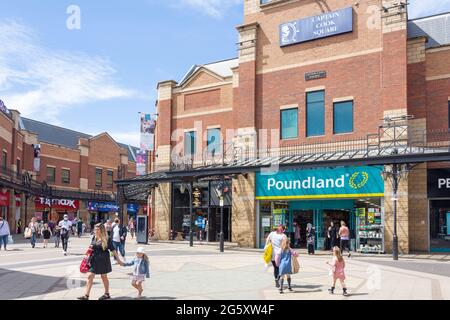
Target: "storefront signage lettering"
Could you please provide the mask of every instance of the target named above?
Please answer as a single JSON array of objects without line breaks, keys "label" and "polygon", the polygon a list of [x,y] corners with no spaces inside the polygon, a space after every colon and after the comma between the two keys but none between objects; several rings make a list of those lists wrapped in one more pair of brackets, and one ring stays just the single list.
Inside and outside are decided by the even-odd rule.
[{"label": "storefront signage lettering", "polygon": [[365,196],[370,197],[384,197],[384,183],[381,175],[382,167],[345,167],[347,168],[305,170],[281,171],[273,175],[267,175],[257,174],[256,198],[260,200],[281,199],[309,199],[332,198],[348,198]]},{"label": "storefront signage lettering", "polygon": [[432,169],[428,171],[428,198],[448,198],[450,194],[450,169]]},{"label": "storefront signage lettering", "polygon": [[35,207],[40,209],[49,208],[51,207],[60,210],[78,210],[79,208],[79,201],[77,200],[63,199],[52,199],[41,197],[37,197],[35,201]]},{"label": "storefront signage lettering", "polygon": [[353,11],[352,6],[344,9],[332,12],[325,13],[317,16],[302,19],[281,24],[279,32],[280,34],[280,46],[285,46],[317,39],[354,31],[353,30]]},{"label": "storefront signage lettering", "polygon": [[89,211],[109,212],[118,212],[119,208],[120,207],[116,204],[114,203],[102,203],[94,202],[90,202],[89,201],[88,206]]}]

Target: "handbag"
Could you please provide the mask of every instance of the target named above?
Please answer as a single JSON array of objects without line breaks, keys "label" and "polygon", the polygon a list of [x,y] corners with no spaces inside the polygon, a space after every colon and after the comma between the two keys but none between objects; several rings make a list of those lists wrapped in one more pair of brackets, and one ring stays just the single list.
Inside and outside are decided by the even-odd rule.
[{"label": "handbag", "polygon": [[299,272],[300,266],[300,265],[297,258],[296,257],[292,257],[291,261],[292,265],[292,272],[293,274],[297,274]]},{"label": "handbag", "polygon": [[80,265],[80,272],[82,273],[88,273],[91,266],[91,260],[93,253],[93,249],[90,247],[89,247]]},{"label": "handbag", "polygon": [[268,264],[271,262],[272,258],[272,256],[273,248],[271,243],[269,243],[265,248],[263,258],[265,263]]},{"label": "handbag", "polygon": [[10,234],[8,237],[7,244],[10,245],[14,244],[14,241],[12,236]]},{"label": "handbag", "polygon": [[31,228],[27,227],[25,230],[24,234],[24,238],[29,239],[32,237],[32,232]]}]

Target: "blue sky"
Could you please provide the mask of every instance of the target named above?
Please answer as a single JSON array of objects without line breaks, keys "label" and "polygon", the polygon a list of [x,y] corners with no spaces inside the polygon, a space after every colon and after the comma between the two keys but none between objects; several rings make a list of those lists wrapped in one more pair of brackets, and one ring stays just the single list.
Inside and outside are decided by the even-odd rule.
[{"label": "blue sky", "polygon": [[[63,0],[53,1],[31,0],[0,0],[0,97],[10,109],[17,109],[25,116],[92,134],[97,134],[106,131],[121,142],[138,145],[139,134],[138,111],[153,112],[155,103],[157,81],[171,79],[179,80],[192,65],[236,57],[237,32],[234,27],[242,22],[242,0],[132,0]],[[450,0],[410,0],[410,18],[450,11]],[[81,11],[81,30],[69,30],[65,24],[69,16],[66,9],[71,5],[78,5]]]}]

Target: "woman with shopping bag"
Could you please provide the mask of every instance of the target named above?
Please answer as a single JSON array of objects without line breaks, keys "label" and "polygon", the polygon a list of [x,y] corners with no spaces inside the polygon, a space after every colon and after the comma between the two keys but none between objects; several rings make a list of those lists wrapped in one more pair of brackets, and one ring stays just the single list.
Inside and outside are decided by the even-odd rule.
[{"label": "woman with shopping bag", "polygon": [[275,285],[278,289],[279,285],[279,269],[275,262],[275,255],[277,251],[281,248],[281,244],[284,239],[287,239],[287,237],[284,233],[284,229],[285,230],[283,225],[279,225],[276,231],[271,232],[267,238],[266,243],[266,249],[270,244],[272,248],[272,250],[271,261],[274,268]]}]

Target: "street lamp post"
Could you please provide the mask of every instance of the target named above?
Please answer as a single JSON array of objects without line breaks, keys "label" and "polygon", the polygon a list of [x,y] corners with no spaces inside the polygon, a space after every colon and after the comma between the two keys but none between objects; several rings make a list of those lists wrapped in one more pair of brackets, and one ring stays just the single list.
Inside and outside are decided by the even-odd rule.
[{"label": "street lamp post", "polygon": [[391,180],[392,185],[393,189],[393,207],[394,215],[393,238],[393,247],[392,251],[393,255],[393,260],[397,261],[399,258],[398,235],[397,232],[397,213],[398,195],[398,191],[399,183],[402,177],[406,178],[410,170],[410,166],[406,164],[403,168],[397,164],[393,164],[390,171],[385,169],[383,172],[383,176],[384,180]]},{"label": "street lamp post", "polygon": [[224,252],[224,243],[223,220],[223,215],[224,197],[223,198],[224,190],[224,179],[222,175],[221,181],[220,200],[220,209],[221,215],[220,213],[221,218],[220,229],[220,252]]},{"label": "street lamp post", "polygon": [[189,235],[189,239],[190,247],[193,247],[193,202],[192,192],[193,194],[193,182],[190,182],[189,185],[189,194],[190,200],[189,198],[190,208],[190,222]]}]

